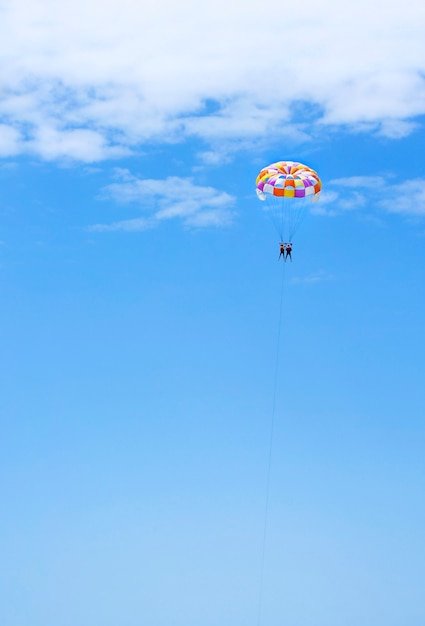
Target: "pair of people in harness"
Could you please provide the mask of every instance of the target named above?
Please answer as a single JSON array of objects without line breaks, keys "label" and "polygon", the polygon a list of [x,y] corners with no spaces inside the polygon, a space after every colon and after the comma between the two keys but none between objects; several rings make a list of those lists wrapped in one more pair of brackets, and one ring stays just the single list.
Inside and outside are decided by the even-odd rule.
[{"label": "pair of people in harness", "polygon": [[289,257],[292,263],[292,243],[290,242],[286,243],[281,241],[280,245],[280,249],[279,260],[282,256],[285,262],[286,262],[287,258]]}]

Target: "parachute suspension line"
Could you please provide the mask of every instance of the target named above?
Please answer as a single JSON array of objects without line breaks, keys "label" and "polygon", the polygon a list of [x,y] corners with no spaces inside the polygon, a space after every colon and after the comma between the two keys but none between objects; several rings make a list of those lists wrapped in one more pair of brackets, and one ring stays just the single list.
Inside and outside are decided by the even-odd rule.
[{"label": "parachute suspension line", "polygon": [[284,211],[285,207],[284,203],[280,200],[279,199],[280,205],[279,209],[280,213],[281,233],[280,232],[281,241],[284,241],[284,243],[287,243],[286,239],[287,227],[287,214],[285,210]]},{"label": "parachute suspension line", "polygon": [[264,208],[265,212],[275,229],[278,233],[281,241],[283,241],[284,225],[284,215],[282,209],[281,204],[276,198],[272,196],[268,196]]},{"label": "parachute suspension line", "polygon": [[307,205],[307,198],[299,199],[300,208],[297,212],[296,216],[293,221],[292,226],[290,232],[289,239],[291,242],[295,233],[299,228],[302,224],[308,212]]},{"label": "parachute suspension line", "polygon": [[271,476],[273,448],[273,444],[275,425],[276,402],[277,394],[277,389],[279,366],[280,346],[283,308],[283,300],[285,277],[285,263],[282,263],[282,273],[279,306],[279,311],[276,352],[272,404],[272,410],[270,428],[269,448],[267,466],[265,503],[262,544],[260,572],[259,594],[258,601],[258,611],[257,626],[261,625],[263,591],[264,573],[268,521],[269,503]]},{"label": "parachute suspension line", "polygon": [[270,195],[268,195],[265,201],[264,209],[269,218],[279,235],[281,242],[286,243],[292,242],[296,232],[304,220],[306,213],[308,213],[307,206],[307,198],[287,198]]}]

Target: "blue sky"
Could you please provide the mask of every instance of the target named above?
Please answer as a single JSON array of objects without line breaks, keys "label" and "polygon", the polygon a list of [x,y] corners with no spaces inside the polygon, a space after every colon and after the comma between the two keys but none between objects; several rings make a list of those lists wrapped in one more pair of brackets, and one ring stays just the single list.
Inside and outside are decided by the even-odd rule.
[{"label": "blue sky", "polygon": [[255,194],[255,178],[262,166],[279,159],[297,159],[318,170],[324,184],[320,202],[312,206],[294,239],[294,262],[286,266],[261,623],[268,626],[423,626],[425,620],[424,463],[425,175],[423,162],[425,100],[424,5],[414,2],[403,11],[391,1],[384,12],[375,2],[306,4],[298,14],[281,5],[268,12],[257,1],[191,3],[112,1],[101,7],[92,0],[70,4],[24,0],[1,8],[0,175],[1,186],[0,285],[1,292],[0,515],[0,623],[9,626],[243,626],[257,625],[267,464],[272,405],[282,265],[277,262],[279,239]]}]

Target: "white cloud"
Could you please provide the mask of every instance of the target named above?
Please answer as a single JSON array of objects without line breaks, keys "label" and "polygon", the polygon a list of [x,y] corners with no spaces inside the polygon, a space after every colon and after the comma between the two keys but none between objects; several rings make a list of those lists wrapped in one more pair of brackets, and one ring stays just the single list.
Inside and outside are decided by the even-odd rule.
[{"label": "white cloud", "polygon": [[[419,0],[411,0],[408,7],[401,7],[398,1],[359,0],[342,5],[338,0],[305,0],[301,8],[279,3],[267,8],[258,0],[205,0],[201,3],[194,0],[108,0],[101,4],[96,0],[74,0],[72,4],[61,0],[4,0],[0,16],[0,53],[1,81],[0,121],[17,132],[15,139],[4,141],[2,154],[16,154],[16,150],[34,152],[45,158],[67,157],[89,162],[118,155],[118,147],[130,148],[149,140],[173,141],[195,135],[214,145],[220,142],[263,142],[279,136],[305,140],[308,135],[304,122],[366,128],[397,139],[415,129],[414,117],[425,113],[425,47],[423,43],[425,4]],[[300,116],[300,103],[306,104],[305,119]]]},{"label": "white cloud", "polygon": [[115,146],[108,144],[105,138],[100,132],[87,129],[60,129],[49,127],[38,127],[35,132],[31,140],[27,142],[27,151],[39,155],[46,160],[51,160],[67,158],[88,163],[96,161],[109,157],[121,157],[129,154],[129,150],[122,146]]},{"label": "white cloud", "polygon": [[118,181],[103,188],[101,195],[105,198],[111,198],[119,204],[137,204],[147,217],[119,221],[111,224],[99,224],[91,226],[89,230],[104,231],[138,231],[153,227],[165,220],[180,219],[185,226],[195,227],[222,226],[230,224],[233,218],[232,208],[235,202],[235,198],[227,193],[218,190],[212,187],[199,185],[189,178],[171,177],[164,179],[140,179],[132,175],[127,169],[116,169],[116,175]]},{"label": "white cloud", "polygon": [[8,125],[0,124],[0,157],[6,156],[10,156],[18,154],[20,150],[21,137],[19,132],[14,128]]},{"label": "white cloud", "polygon": [[384,120],[381,124],[379,134],[387,137],[391,139],[400,139],[412,133],[418,126],[416,122],[398,119],[393,119],[391,120]]},{"label": "white cloud", "polygon": [[418,178],[407,180],[401,183],[394,183],[394,177],[372,176],[355,176],[331,180],[326,186],[326,190],[322,192],[320,202],[311,209],[312,214],[334,216],[344,211],[360,209],[366,206],[373,207],[392,213],[398,213],[407,216],[425,216],[425,178]]},{"label": "white cloud", "polygon": [[420,216],[425,217],[425,178],[418,178],[416,179],[408,180],[400,184],[391,186],[387,197],[383,198],[379,203],[382,208],[392,213],[399,213],[408,216]]}]

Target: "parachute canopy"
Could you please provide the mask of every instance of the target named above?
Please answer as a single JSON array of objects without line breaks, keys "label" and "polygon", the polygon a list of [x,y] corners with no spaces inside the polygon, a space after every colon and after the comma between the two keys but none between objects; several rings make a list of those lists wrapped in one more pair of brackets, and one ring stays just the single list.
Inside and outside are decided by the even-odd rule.
[{"label": "parachute canopy", "polygon": [[319,194],[322,187],[321,181],[317,173],[309,167],[298,162],[288,161],[279,161],[268,166],[262,169],[256,180],[257,194],[259,198],[263,200],[265,194],[269,194],[280,197],[295,198],[302,198],[307,196]]},{"label": "parachute canopy", "polygon": [[280,161],[270,164],[262,169],[256,179],[256,192],[259,199],[266,202],[266,208],[282,240],[290,241],[302,220],[305,210],[305,199],[310,198],[313,202],[319,199],[322,183],[316,171],[302,163],[291,161]]}]

